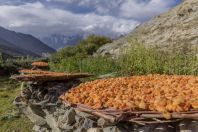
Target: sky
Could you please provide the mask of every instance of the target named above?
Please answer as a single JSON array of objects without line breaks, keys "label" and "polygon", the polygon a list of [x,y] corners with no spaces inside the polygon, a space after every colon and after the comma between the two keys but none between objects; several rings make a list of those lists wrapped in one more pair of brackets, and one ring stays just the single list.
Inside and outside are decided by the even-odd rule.
[{"label": "sky", "polygon": [[56,34],[73,35],[83,33],[105,35],[109,36],[114,37],[125,34],[131,31],[138,25],[150,19],[155,16],[167,11],[175,6],[181,2],[181,0],[0,0],[0,26],[16,31],[31,34],[35,36],[40,38]]}]

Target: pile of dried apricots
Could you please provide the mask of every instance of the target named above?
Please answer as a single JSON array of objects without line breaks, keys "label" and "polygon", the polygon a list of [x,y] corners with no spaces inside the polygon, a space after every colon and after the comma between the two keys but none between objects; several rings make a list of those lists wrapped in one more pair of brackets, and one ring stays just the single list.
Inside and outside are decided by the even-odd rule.
[{"label": "pile of dried apricots", "polygon": [[78,104],[83,104],[88,106],[94,109],[108,109],[113,108],[119,110],[133,110],[131,111],[140,110],[146,110],[162,112],[183,112],[198,108],[198,77],[194,76],[170,75],[163,75],[153,74],[155,75],[140,76],[122,77],[118,78],[104,79],[87,82],[76,87],[71,89],[60,97],[64,102],[64,100],[71,103]]}]

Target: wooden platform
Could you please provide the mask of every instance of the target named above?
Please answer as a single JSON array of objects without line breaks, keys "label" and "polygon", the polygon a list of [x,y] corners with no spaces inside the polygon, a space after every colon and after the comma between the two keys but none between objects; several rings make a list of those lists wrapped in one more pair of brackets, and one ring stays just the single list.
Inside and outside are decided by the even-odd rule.
[{"label": "wooden platform", "polygon": [[168,118],[166,118],[164,114],[166,113],[162,113],[154,111],[145,111],[139,110],[135,111],[127,110],[106,109],[102,110],[95,110],[85,105],[81,104],[72,104],[68,102],[64,101],[63,102],[64,104],[72,107],[80,111],[94,115],[105,119],[111,122],[129,122],[136,123],[142,125],[151,124],[170,123],[172,123],[180,121],[184,119],[198,119],[198,110],[193,109],[187,112],[179,112],[167,113],[171,116]]},{"label": "wooden platform", "polygon": [[84,73],[77,73],[71,74],[67,73],[53,72],[44,71],[34,70],[31,70],[27,71],[20,71],[25,74],[21,75],[14,75],[10,78],[18,81],[23,81],[28,82],[28,81],[33,82],[37,82],[54,81],[62,81],[67,80],[80,78],[84,78],[88,77],[93,76],[92,74]]}]

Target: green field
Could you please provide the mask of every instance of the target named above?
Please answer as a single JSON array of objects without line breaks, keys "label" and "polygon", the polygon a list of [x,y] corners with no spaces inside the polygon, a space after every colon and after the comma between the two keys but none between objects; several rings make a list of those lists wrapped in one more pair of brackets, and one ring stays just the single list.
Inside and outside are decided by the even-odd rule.
[{"label": "green field", "polygon": [[0,77],[0,132],[31,132],[32,130],[33,125],[27,118],[20,114],[18,110],[12,103],[15,97],[20,93],[20,88],[19,90],[20,85],[19,83],[9,80],[9,78],[7,77]]}]

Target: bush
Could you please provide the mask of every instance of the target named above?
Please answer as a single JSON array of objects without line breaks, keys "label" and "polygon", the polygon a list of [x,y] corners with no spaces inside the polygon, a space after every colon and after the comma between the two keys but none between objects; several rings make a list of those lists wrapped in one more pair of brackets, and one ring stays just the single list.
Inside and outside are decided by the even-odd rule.
[{"label": "bush", "polygon": [[125,53],[124,55],[119,58],[120,67],[122,67],[122,72],[125,74],[139,75],[146,74],[152,74],[156,73],[161,74],[168,74],[189,75],[197,75],[198,73],[197,65],[198,63],[198,59],[196,55],[197,52],[190,47],[185,46],[185,48],[178,49],[174,49],[171,51],[161,51],[155,47],[145,47],[145,46],[141,44],[136,43],[131,46],[130,50]]},{"label": "bush", "polygon": [[[58,59],[56,59],[60,61],[51,61],[50,63],[51,69],[55,71],[78,72],[88,72],[93,73],[97,75],[115,72],[121,76],[132,75],[155,74],[166,74],[189,75],[198,75],[198,58],[196,54],[198,50],[194,50],[194,49],[188,45],[183,45],[178,48],[174,48],[170,51],[163,51],[156,47],[146,47],[142,44],[141,44],[136,41],[128,41],[132,45],[125,53],[123,50],[123,54],[118,58],[114,59],[106,57],[94,57],[89,55],[89,48],[84,47],[86,50],[81,53],[79,49],[77,50],[78,52],[73,55],[67,53],[66,57],[61,57]],[[70,50],[73,54],[75,51]],[[80,48],[81,50],[84,48]]]},{"label": "bush", "polygon": [[106,39],[94,36],[89,36],[86,40],[82,41],[78,46],[74,47],[67,47],[63,49],[51,58],[50,65],[51,69],[55,71],[78,72],[88,72],[93,73],[97,75],[115,72],[121,76],[132,75],[155,74],[166,74],[189,75],[198,75],[198,62],[197,49],[193,48],[187,44],[171,48],[171,51],[167,51],[161,50],[157,47],[146,47],[142,44],[139,43],[135,40],[129,40],[129,43],[131,43],[131,47],[127,48],[127,51],[122,51],[122,55],[118,58],[114,59],[106,57],[93,57],[92,54],[103,44],[111,41],[110,39]]},{"label": "bush", "polygon": [[19,72],[17,71],[21,68],[30,68],[31,66],[31,62],[32,64],[33,59],[28,57],[26,58],[27,57],[22,58],[24,57],[20,58],[14,58],[16,59],[12,58],[8,58],[2,61],[4,62],[0,64],[1,71],[5,74],[7,75],[10,74],[15,74]]},{"label": "bush", "polygon": [[111,72],[119,71],[120,69],[120,68],[116,63],[115,61],[109,58],[101,57],[100,56],[96,57],[88,57],[84,58],[73,56],[75,57],[69,57],[61,60],[60,63],[55,63],[51,62],[50,64],[51,70],[55,71],[68,72],[87,72],[92,73],[96,75],[105,74]]},{"label": "bush", "polygon": [[52,61],[56,63],[61,62],[61,60],[69,57],[74,57],[74,56],[78,57],[78,56],[86,58],[87,57],[93,55],[94,51],[95,53],[99,47],[107,43],[109,43],[113,41],[109,38],[104,36],[102,36],[91,35],[89,36],[84,40],[80,41],[81,42],[77,45],[72,47],[66,47],[62,49],[58,52],[51,56],[51,61]]}]

